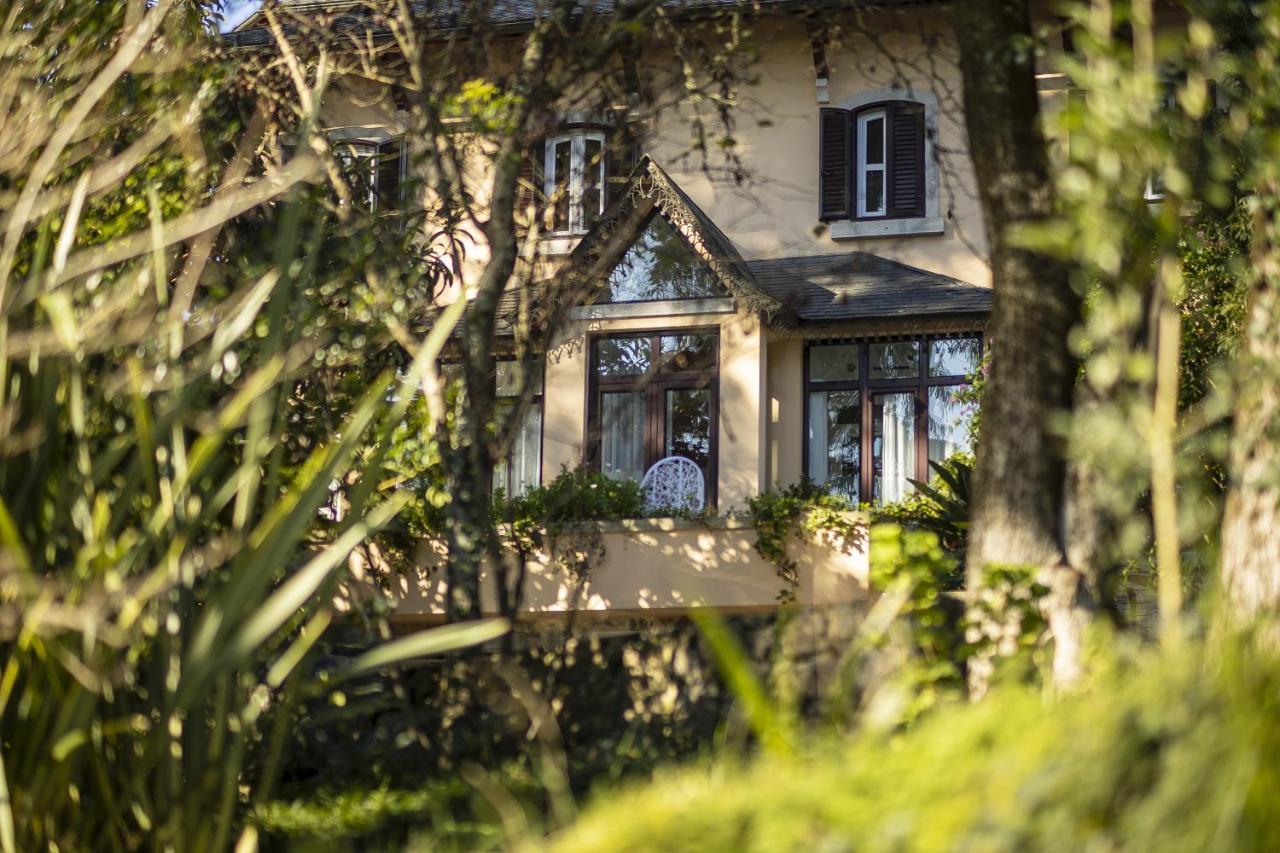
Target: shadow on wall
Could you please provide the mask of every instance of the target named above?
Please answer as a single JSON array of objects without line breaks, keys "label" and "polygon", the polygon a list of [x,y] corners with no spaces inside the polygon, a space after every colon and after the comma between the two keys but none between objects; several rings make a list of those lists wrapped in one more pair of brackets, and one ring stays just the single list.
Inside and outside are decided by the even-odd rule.
[{"label": "shadow on wall", "polygon": [[[522,612],[531,615],[567,614],[571,611],[626,614],[675,615],[691,607],[708,606],[737,611],[764,611],[777,607],[785,585],[775,565],[755,552],[756,530],[746,519],[730,517],[703,521],[651,519],[583,524],[580,529],[599,539],[602,548],[593,551],[587,571],[580,573],[567,569],[559,554],[538,553],[527,563]],[[868,599],[868,555],[864,537],[848,546],[820,534],[788,543],[788,554],[797,563],[796,603],[807,606],[854,604]],[[395,579],[393,591],[395,621],[434,621],[444,616],[444,545],[425,540],[419,545],[416,569]],[[485,613],[498,612],[492,570],[482,574],[482,608]]]}]

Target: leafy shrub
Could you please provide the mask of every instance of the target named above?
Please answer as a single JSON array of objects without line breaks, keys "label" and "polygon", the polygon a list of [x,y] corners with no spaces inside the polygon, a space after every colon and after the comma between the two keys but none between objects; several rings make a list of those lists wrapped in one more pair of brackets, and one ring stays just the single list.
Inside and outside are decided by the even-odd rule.
[{"label": "leafy shrub", "polygon": [[[940,463],[930,461],[934,476],[930,483],[911,480],[916,492],[902,500],[882,507],[875,512],[879,518],[892,520],[904,525],[932,531],[938,534],[943,546],[956,557],[958,564],[963,567],[970,513],[970,498],[974,459],[971,454],[957,453]],[[964,580],[962,571],[955,574],[948,589],[960,589]]]},{"label": "leafy shrub", "polygon": [[1039,689],[1002,685],[980,703],[949,705],[907,732],[889,736],[872,729],[846,739],[819,738],[796,758],[763,756],[754,761],[723,760],[661,774],[653,782],[602,797],[569,832],[551,841],[556,850],[992,850],[1280,850],[1280,767],[1270,758],[1280,753],[1280,660],[1232,645],[1186,648],[1176,656],[1148,652],[1096,662],[1095,676],[1080,692],[1048,703]]},{"label": "leafy shrub", "polygon": [[636,518],[647,516],[642,490],[637,482],[629,479],[617,479],[584,467],[562,469],[559,475],[549,483],[536,487],[509,501],[501,492],[495,496],[495,511],[500,521],[516,519],[548,526],[557,526],[576,522]]}]

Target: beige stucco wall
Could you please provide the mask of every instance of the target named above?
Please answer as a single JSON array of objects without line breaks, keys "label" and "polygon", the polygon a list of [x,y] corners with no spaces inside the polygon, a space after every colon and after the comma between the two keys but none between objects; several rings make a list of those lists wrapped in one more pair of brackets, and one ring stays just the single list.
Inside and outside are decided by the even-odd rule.
[{"label": "beige stucco wall", "polygon": [[571,321],[547,356],[544,391],[543,482],[553,479],[562,468],[574,468],[582,462],[586,423],[589,340],[595,334],[635,330],[674,329],[715,326],[719,331],[718,501],[720,512],[745,508],[747,499],[759,493],[766,476],[767,457],[761,452],[764,445],[764,425],[760,417],[760,402],[764,394],[767,354],[759,318],[744,311],[719,312],[619,319]]},{"label": "beige stucco wall", "polygon": [[[756,21],[754,39],[760,56],[746,71],[750,81],[737,91],[733,134],[743,174],[729,176],[726,160],[714,151],[706,161],[691,152],[691,111],[701,109],[713,134],[719,132],[704,103],[665,109],[647,120],[642,145],[727,235],[748,259],[865,251],[979,284],[989,283],[984,232],[968,157],[961,105],[961,87],[945,10],[933,5],[894,14],[863,13],[857,26],[876,33],[875,40],[850,25],[837,29],[827,45],[830,107],[866,93],[890,89],[926,93],[937,101],[938,211],[945,221],[944,234],[862,239],[833,239],[817,217],[818,100],[809,35],[802,20],[768,19]],[[326,95],[322,117],[325,126],[352,132],[385,128],[394,132],[402,126],[386,90],[361,79],[338,79]],[[481,202],[487,196],[486,146],[479,145],[470,168],[471,189]],[[470,283],[488,256],[480,235],[471,235],[463,277]],[[660,63],[662,52],[656,49],[645,52],[647,60]],[[657,92],[657,102],[680,100],[671,93]]]},{"label": "beige stucco wall", "polygon": [[[946,10],[932,4],[902,14],[864,14],[861,26],[878,34],[875,40],[848,28],[827,46],[827,58],[830,69],[829,104],[818,103],[809,36],[801,21],[768,21],[758,24],[759,62],[753,69],[759,80],[741,90],[735,140],[748,176],[746,183],[704,174],[698,157],[682,157],[689,149],[688,123],[675,113],[668,114],[652,132],[646,148],[750,259],[865,251],[978,284],[989,284],[985,234],[969,158],[961,105],[962,89]],[[819,107],[837,106],[865,92],[899,89],[932,94],[938,103],[939,213],[945,218],[945,234],[867,239],[833,239],[817,217]]]},{"label": "beige stucco wall", "polygon": [[[761,52],[751,72],[756,79],[737,91],[736,150],[746,171],[742,183],[727,177],[716,154],[706,165],[698,156],[690,157],[689,106],[662,114],[647,126],[644,146],[749,259],[864,251],[979,284],[989,282],[983,225],[966,148],[959,77],[945,11],[934,5],[890,15],[867,13],[858,20],[876,39],[846,28],[827,43],[829,106],[837,106],[866,92],[895,89],[927,93],[937,102],[938,210],[945,222],[943,234],[871,239],[833,239],[817,218],[819,104],[809,34],[801,21],[776,19],[757,22],[755,40]],[[542,481],[582,461],[587,405],[588,336],[596,332],[718,326],[721,332],[717,492],[720,511],[741,508],[762,489],[796,482],[802,474],[803,346],[799,340],[764,334],[756,317],[740,312],[571,322],[546,358]],[[324,122],[333,128],[399,130],[399,121],[389,98],[373,84],[343,80],[334,85],[325,104]],[[474,236],[460,274],[462,289],[474,281],[487,257],[482,237]],[[478,199],[486,198],[486,144],[478,143],[468,169]]]},{"label": "beige stucco wall", "polygon": [[768,475],[766,481],[773,488],[785,487],[799,481],[803,472],[802,455],[804,435],[803,410],[804,381],[803,368],[803,340],[792,337],[773,337],[767,344],[767,361],[768,373],[766,410],[764,416],[767,428]]},{"label": "beige stucco wall", "polygon": [[[528,615],[562,615],[572,611],[618,614],[677,615],[693,607],[711,606],[728,611],[764,611],[777,607],[783,587],[775,566],[754,551],[755,529],[744,519],[728,518],[705,523],[663,519],[608,523],[592,527],[604,547],[604,557],[590,568],[585,579],[576,579],[544,553],[528,563],[522,612]],[[812,606],[851,603],[868,597],[868,566],[865,536],[853,543],[840,543],[820,536],[791,540],[788,554],[796,560],[799,584],[795,592],[796,604]],[[430,620],[444,614],[444,583],[439,546],[423,542],[415,571],[397,578],[393,588],[394,620],[402,622]],[[491,571],[482,573],[482,610],[487,614],[498,612]]]}]

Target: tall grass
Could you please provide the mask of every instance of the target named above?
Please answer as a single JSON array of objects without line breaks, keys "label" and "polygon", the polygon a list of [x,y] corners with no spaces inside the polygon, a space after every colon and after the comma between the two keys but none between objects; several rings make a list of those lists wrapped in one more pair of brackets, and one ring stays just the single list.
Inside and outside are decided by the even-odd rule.
[{"label": "tall grass", "polygon": [[[318,275],[311,250],[324,225],[301,188],[317,167],[305,154],[270,178],[249,179],[250,170],[226,158],[239,126],[194,3],[18,2],[0,14],[0,640],[0,850],[158,848],[202,851],[254,846],[254,831],[238,819],[248,805],[269,799],[290,706],[320,688],[310,677],[306,657],[335,617],[330,594],[351,550],[395,515],[403,502],[361,489],[341,524],[317,528],[330,484],[402,419],[410,395],[387,374],[371,384],[334,435],[295,465],[281,453],[284,405],[296,379],[324,340],[305,337],[291,319],[297,300]],[[491,623],[413,637],[370,652],[330,678],[328,684],[417,655],[494,637],[503,626]],[[271,224],[269,245],[240,244],[262,257],[248,278],[219,275],[221,237],[246,211]],[[446,321],[399,381],[409,386],[442,345]]]}]

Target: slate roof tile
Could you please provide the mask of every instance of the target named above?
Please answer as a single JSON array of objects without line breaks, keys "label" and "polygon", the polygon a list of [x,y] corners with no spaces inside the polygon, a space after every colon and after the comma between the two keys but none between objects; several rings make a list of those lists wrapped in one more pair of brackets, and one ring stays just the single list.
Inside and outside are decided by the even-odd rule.
[{"label": "slate roof tile", "polygon": [[747,261],[746,265],[761,288],[792,309],[802,323],[827,323],[831,321],[947,314],[987,313],[991,306],[991,289],[902,264],[865,252],[850,253]]}]

